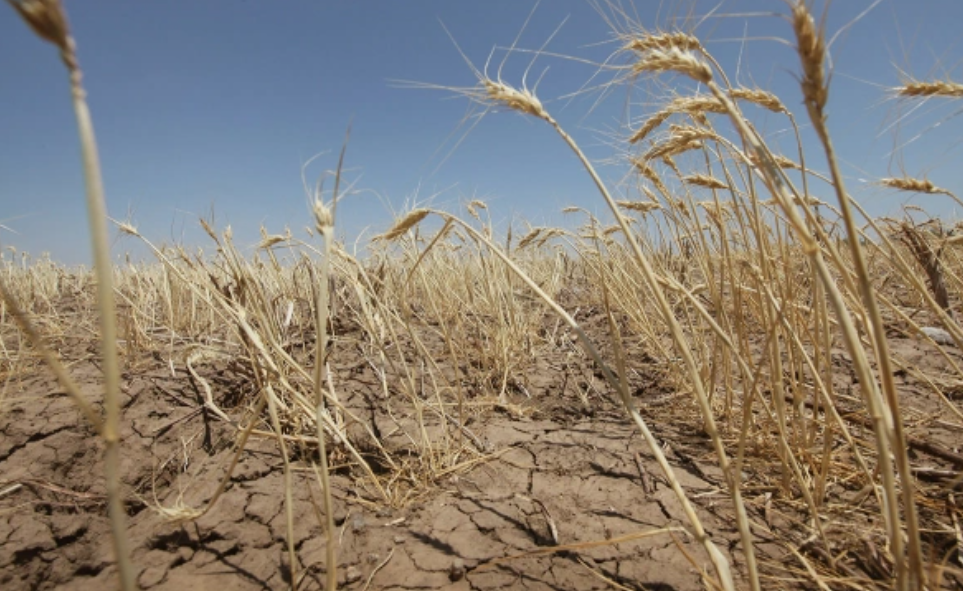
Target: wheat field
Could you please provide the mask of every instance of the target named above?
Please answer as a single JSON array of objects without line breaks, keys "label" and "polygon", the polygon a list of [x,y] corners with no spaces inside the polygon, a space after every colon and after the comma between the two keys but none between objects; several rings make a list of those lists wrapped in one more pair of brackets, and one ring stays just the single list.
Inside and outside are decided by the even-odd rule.
[{"label": "wheat field", "polygon": [[[781,98],[761,88],[736,86],[699,38],[682,30],[644,30],[621,12],[612,22],[619,48],[608,67],[613,87],[660,79],[668,86],[661,106],[626,127],[615,145],[628,181],[616,192],[526,81],[510,82],[474,65],[475,87],[414,86],[456,94],[485,110],[512,112],[553,130],[594,184],[606,215],[568,207],[566,228],[516,224],[499,231],[488,203],[472,199],[457,210],[412,208],[359,250],[336,239],[350,140],[313,191],[304,233],[264,229],[254,254],[241,254],[229,228],[198,219],[210,240],[204,248],[160,243],[105,210],[94,130],[65,13],[58,0],[10,0],[27,25],[59,51],[70,78],[83,153],[95,267],[88,271],[6,250],[0,268],[0,584],[5,589],[197,588],[398,589],[957,589],[963,587],[963,404],[963,329],[957,320],[963,289],[962,227],[908,207],[899,217],[870,217],[849,193],[827,125],[828,87],[826,33],[804,2],[786,3],[787,35],[798,53],[799,95]],[[959,100],[961,84],[950,80],[909,80],[889,93],[894,101]],[[878,190],[920,193],[957,203],[959,197],[926,178],[877,178]],[[108,243],[115,232],[148,248],[152,261],[113,265]],[[795,149],[783,154],[755,125],[760,115],[778,118],[795,137]],[[803,143],[801,127],[815,132],[815,143]]]}]

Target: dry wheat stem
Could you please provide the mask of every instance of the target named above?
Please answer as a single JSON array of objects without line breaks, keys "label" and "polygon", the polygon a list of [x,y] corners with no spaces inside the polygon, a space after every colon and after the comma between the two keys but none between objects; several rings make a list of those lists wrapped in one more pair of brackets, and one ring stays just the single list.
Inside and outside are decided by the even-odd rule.
[{"label": "dry wheat stem", "polygon": [[294,530],[294,513],[293,490],[290,460],[277,409],[279,401],[270,381],[262,385],[262,396],[267,399],[267,406],[271,423],[281,452],[283,469],[286,540],[292,591],[295,589],[295,583],[298,579],[297,575],[298,563],[295,547]]},{"label": "dry wheat stem", "polygon": [[[808,112],[824,148],[847,232],[847,237],[858,282],[858,287],[872,327],[871,333],[875,349],[882,389],[888,407],[889,435],[892,439],[893,452],[900,477],[907,538],[908,564],[904,564],[902,537],[898,529],[891,530],[891,543],[896,564],[897,588],[919,590],[924,584],[923,562],[913,480],[908,455],[899,402],[893,377],[888,341],[876,298],[869,278],[869,274],[855,221],[851,212],[850,201],[837,161],[823,111],[828,93],[822,72],[825,50],[822,31],[814,31],[813,20],[802,0],[794,6],[794,27],[804,73],[802,84]],[[894,523],[898,525],[899,517],[896,507],[890,507]],[[885,464],[888,456],[882,455]]]},{"label": "dry wheat stem", "polygon": [[[889,457],[893,418],[883,400],[877,384],[870,371],[867,357],[862,347],[846,305],[813,238],[795,208],[787,205],[791,200],[779,168],[772,160],[767,149],[745,122],[739,112],[718,86],[710,82],[709,87],[715,95],[729,110],[731,119],[745,141],[749,144],[762,168],[773,195],[779,199],[784,211],[798,232],[804,245],[804,250],[813,262],[839,319],[844,341],[854,360],[854,365],[861,383],[865,385],[867,403],[874,421],[877,448],[882,458]],[[896,487],[891,465],[883,460],[880,464],[886,498],[886,521],[892,541],[897,547],[901,545]],[[813,87],[806,91],[813,95],[807,98],[807,105],[818,105],[820,96],[825,96]]]},{"label": "dry wheat stem", "polygon": [[336,208],[339,198],[344,159],[350,134],[350,125],[339,156],[330,208],[324,202],[321,195],[315,195],[313,209],[315,228],[323,242],[323,253],[320,284],[314,274],[314,266],[309,266],[312,288],[316,290],[315,302],[316,312],[316,346],[314,363],[313,384],[315,399],[315,418],[319,450],[320,470],[319,478],[321,486],[325,517],[324,529],[327,538],[326,549],[326,589],[333,591],[337,588],[337,556],[334,535],[334,523],[332,495],[323,419],[326,415],[324,385],[330,385],[329,397],[336,400],[327,365],[329,344],[328,325],[332,307],[330,290],[331,280],[331,260]]},{"label": "dry wheat stem", "polygon": [[105,443],[104,462],[112,540],[119,573],[121,589],[128,591],[136,588],[134,569],[128,554],[130,549],[127,541],[126,514],[123,504],[120,471],[120,370],[117,351],[116,310],[115,306],[104,193],[95,134],[82,83],[82,74],[76,57],[74,41],[70,34],[65,13],[59,0],[8,0],[37,35],[58,47],[69,77],[72,98],[81,146],[89,225],[97,283],[97,306],[100,319],[102,367],[105,391],[104,403],[106,414],[101,434]]},{"label": "dry wheat stem", "polygon": [[[601,195],[621,226],[633,252],[634,257],[655,297],[664,321],[668,324],[673,339],[692,380],[697,400],[701,406],[708,433],[712,439],[720,466],[730,482],[729,461],[721,442],[698,369],[681,327],[663,291],[656,280],[656,275],[649,261],[642,252],[638,242],[628,225],[625,216],[621,215],[606,186],[575,142],[554,119],[548,116],[546,120],[574,152],[592,179]],[[753,544],[746,513],[739,490],[734,488],[731,493],[753,590],[759,591],[758,575],[755,563]],[[727,587],[732,585],[731,576],[728,572],[728,564],[706,535],[701,531],[701,541],[712,557],[721,581]],[[688,507],[688,500],[683,493],[680,499],[684,507]],[[695,517],[693,512],[690,519]]]}]

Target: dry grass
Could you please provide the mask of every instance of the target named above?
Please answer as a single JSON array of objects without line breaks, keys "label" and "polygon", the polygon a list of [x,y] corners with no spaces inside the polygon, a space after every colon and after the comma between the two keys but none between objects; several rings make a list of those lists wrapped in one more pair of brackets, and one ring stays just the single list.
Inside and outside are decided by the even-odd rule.
[{"label": "dry grass", "polygon": [[[255,255],[242,257],[230,237],[201,220],[216,249],[211,257],[191,256],[180,246],[156,246],[128,223],[119,227],[151,248],[158,263],[114,269],[117,296],[126,309],[119,337],[125,362],[152,355],[193,368],[215,357],[232,360],[256,386],[255,395],[224,410],[209,389],[203,404],[236,433],[238,449],[212,501],[224,490],[250,436],[275,438],[288,474],[295,457],[308,459],[326,496],[331,464],[346,466],[357,486],[379,505],[402,506],[437,491],[444,479],[486,461],[494,451],[468,425],[498,408],[522,416],[532,401],[522,378],[544,354],[563,345],[545,325],[566,326],[641,434],[686,514],[686,531],[702,544],[713,564],[712,586],[761,589],[790,579],[801,588],[938,589],[955,573],[942,556],[963,552],[953,482],[928,480],[935,457],[960,470],[953,451],[926,437],[926,421],[892,376],[909,375],[926,389],[931,412],[963,420],[963,411],[947,392],[963,383],[963,371],[954,349],[963,345],[963,329],[956,320],[963,291],[963,263],[957,235],[940,225],[868,218],[846,192],[826,125],[825,35],[802,1],[791,7],[791,24],[800,60],[800,88],[828,175],[805,171],[807,183],[786,173],[804,167],[772,149],[737,103],[752,103],[781,118],[800,138],[796,120],[779,97],[760,89],[733,88],[698,38],[679,31],[633,34],[619,41],[633,77],[679,73],[708,88],[708,94],[674,97],[625,134],[626,161],[638,182],[638,195],[617,201],[577,144],[534,93],[473,69],[478,85],[458,91],[474,102],[528,115],[552,127],[577,156],[616,221],[612,226],[577,207],[565,210],[584,217],[579,229],[529,227],[513,246],[511,233],[501,242],[480,200],[469,203],[465,217],[425,208],[410,210],[356,258],[332,239],[340,175],[329,200],[314,195],[314,226],[322,245],[266,231]],[[31,351],[40,351],[58,372],[67,373],[40,343],[66,331],[58,306],[72,297],[105,312],[89,300],[94,277],[43,261],[20,265],[3,259],[2,368],[8,375],[31,370]],[[706,435],[705,452],[720,469],[719,485],[728,497],[725,510],[739,532],[738,550],[725,554],[702,523],[651,425],[660,420],[684,423]],[[379,379],[378,413],[394,425],[388,433],[343,400],[330,367],[340,349],[355,347]],[[689,399],[665,417],[645,416],[629,388],[639,350],[666,368],[666,385]],[[944,364],[937,376],[917,367],[890,344],[894,335],[921,335]],[[912,83],[899,90],[904,97],[960,96],[952,83]],[[956,197],[925,179],[881,178],[884,187]],[[573,303],[604,311],[605,325],[589,330],[570,310]],[[763,531],[787,550],[782,560],[756,558]],[[329,495],[318,515],[329,540],[325,562],[336,561]],[[197,519],[208,507],[157,507],[171,519]],[[347,344],[337,328],[349,322],[364,338]],[[76,388],[66,387],[87,415],[94,415]],[[291,569],[297,566],[294,545],[288,544]],[[580,548],[575,544],[543,550],[548,553]]]}]

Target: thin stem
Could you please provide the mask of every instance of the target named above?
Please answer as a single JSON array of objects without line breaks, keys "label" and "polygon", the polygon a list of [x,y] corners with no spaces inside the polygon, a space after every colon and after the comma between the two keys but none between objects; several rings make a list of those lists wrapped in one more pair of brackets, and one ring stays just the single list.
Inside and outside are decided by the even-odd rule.
[{"label": "thin stem", "polygon": [[[880,379],[888,407],[894,457],[900,478],[909,555],[908,586],[912,589],[921,589],[923,575],[923,563],[918,518],[914,497],[914,479],[909,461],[899,401],[893,377],[893,370],[886,333],[877,300],[874,293],[862,248],[859,243],[860,233],[856,225],[850,204],[850,198],[845,188],[844,180],[839,170],[834,148],[826,126],[825,117],[820,107],[812,101],[806,101],[810,118],[823,145],[847,233],[847,241],[853,258],[861,297],[872,327],[871,336],[875,347]],[[903,567],[902,549],[903,545],[902,535],[895,535],[891,541],[899,575]],[[889,463],[888,456],[882,456],[879,461]]]},{"label": "thin stem", "polygon": [[701,378],[699,369],[680,324],[673,312],[672,307],[659,283],[654,269],[642,251],[634,232],[630,229],[626,216],[622,214],[607,188],[590,162],[575,142],[547,112],[541,117],[550,124],[575,153],[592,179],[603,198],[615,217],[632,250],[636,262],[643,273],[665,322],[669,327],[678,354],[682,357],[692,382],[694,392],[703,414],[707,434],[711,437],[719,463],[730,489],[741,539],[743,544],[752,591],[760,591],[752,534],[737,478],[730,470],[730,463],[718,432],[708,396]]},{"label": "thin stem", "polygon": [[110,256],[107,216],[99,158],[92,120],[85,98],[81,72],[74,56],[72,39],[68,38],[68,55],[64,60],[69,69],[73,104],[78,125],[85,180],[89,227],[97,279],[96,301],[100,319],[102,366],[105,383],[104,405],[106,413],[102,434],[105,445],[104,456],[108,507],[113,543],[119,571],[121,586],[125,591],[136,588],[133,566],[127,553],[129,548],[126,529],[126,513],[123,506],[120,473],[120,371],[117,348],[116,312],[113,289],[112,267]]}]

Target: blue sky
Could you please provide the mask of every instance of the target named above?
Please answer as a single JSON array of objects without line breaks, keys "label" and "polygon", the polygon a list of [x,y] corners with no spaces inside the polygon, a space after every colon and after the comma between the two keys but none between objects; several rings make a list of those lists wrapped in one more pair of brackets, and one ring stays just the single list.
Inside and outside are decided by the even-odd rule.
[{"label": "blue sky", "polygon": [[[358,192],[339,206],[339,228],[344,237],[383,230],[411,196],[452,211],[472,195],[486,199],[498,224],[522,218],[537,224],[560,223],[562,206],[579,205],[602,211],[596,192],[566,146],[542,123],[511,113],[489,114],[445,160],[468,104],[444,92],[399,87],[395,79],[467,87],[475,80],[440,24],[442,20],[470,59],[482,65],[493,46],[510,46],[534,4],[526,0],[368,0],[362,1],[254,0],[66,1],[99,141],[109,209],[116,218],[128,215],[151,241],[208,245],[195,220],[213,209],[218,227],[231,224],[240,247],[256,243],[260,224],[277,233],[287,226],[300,233],[310,220],[300,176],[303,162],[326,151],[307,172],[311,178],[334,165],[349,121],[354,125],[346,161]],[[951,103],[931,101],[899,120],[911,105],[887,99],[887,89],[899,83],[901,70],[923,79],[961,76],[963,3],[956,0],[881,0],[869,14],[851,26],[835,43],[829,122],[853,193],[876,214],[894,214],[909,197],[869,187],[862,181],[890,175],[927,175],[934,183],[963,194],[962,122]],[[53,47],[36,39],[7,6],[0,8],[0,223],[17,233],[0,229],[0,244],[38,255],[45,251],[66,265],[90,261],[76,130],[65,75]],[[791,37],[784,3],[774,0],[681,3],[636,1],[635,13],[647,28],[674,18],[716,12],[696,28],[732,78],[773,90],[804,120],[795,73],[799,67],[792,49],[776,40]],[[598,105],[599,93],[559,100],[582,87],[597,68],[570,60],[541,56],[532,70],[534,79],[548,65],[538,96],[595,159],[612,159],[612,132],[626,133],[626,116],[638,119],[658,107],[659,87],[642,82],[632,91],[617,89]],[[611,29],[586,0],[543,0],[521,38],[520,48],[538,48],[567,16],[547,50],[602,61],[613,49]],[[831,4],[827,26],[832,34],[873,4],[871,0],[844,0]],[[517,53],[506,64],[504,81],[517,84],[530,58]],[[912,202],[945,216],[957,215],[942,197],[913,197]],[[140,250],[131,238],[116,239],[115,254]],[[765,130],[776,133],[786,125],[774,117],[760,121]],[[623,167],[602,167],[609,178],[622,178]],[[810,153],[812,166],[825,168],[819,153]]]}]

